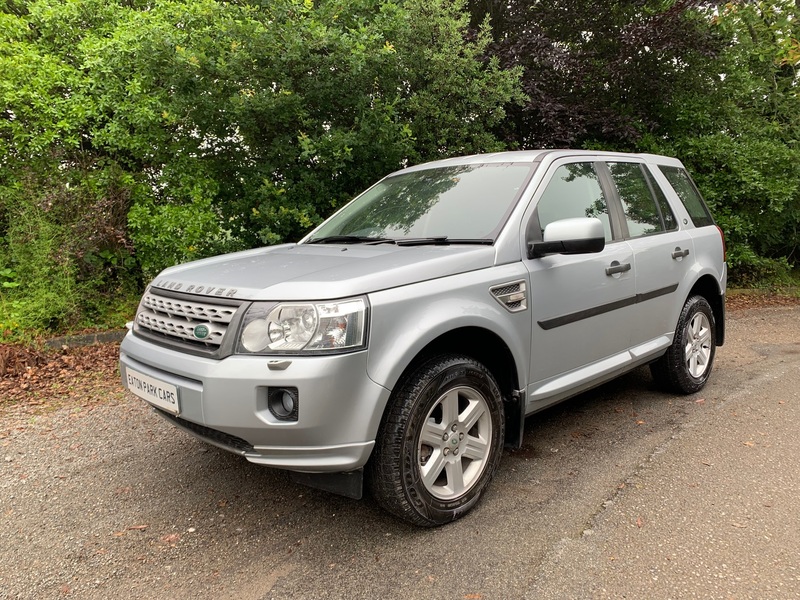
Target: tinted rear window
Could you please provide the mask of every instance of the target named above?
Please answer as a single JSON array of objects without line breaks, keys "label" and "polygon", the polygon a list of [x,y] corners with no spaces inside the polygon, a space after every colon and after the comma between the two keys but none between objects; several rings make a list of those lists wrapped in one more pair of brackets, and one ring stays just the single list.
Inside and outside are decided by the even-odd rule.
[{"label": "tinted rear window", "polygon": [[700,194],[687,172],[683,168],[659,165],[659,168],[665,176],[680,199],[690,216],[695,226],[700,227],[714,224],[713,219]]},{"label": "tinted rear window", "polygon": [[629,234],[631,238],[658,233],[666,230],[661,208],[657,204],[652,192],[652,187],[639,163],[617,162],[608,162],[608,167],[617,189],[618,195],[623,207]]}]

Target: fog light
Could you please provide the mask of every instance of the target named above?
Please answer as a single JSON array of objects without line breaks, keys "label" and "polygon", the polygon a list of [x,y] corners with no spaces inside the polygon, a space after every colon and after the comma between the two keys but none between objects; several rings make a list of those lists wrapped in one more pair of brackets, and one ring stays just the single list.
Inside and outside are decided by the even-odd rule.
[{"label": "fog light", "polygon": [[299,401],[297,388],[280,388],[270,387],[268,390],[268,407],[273,416],[282,421],[298,421]]}]

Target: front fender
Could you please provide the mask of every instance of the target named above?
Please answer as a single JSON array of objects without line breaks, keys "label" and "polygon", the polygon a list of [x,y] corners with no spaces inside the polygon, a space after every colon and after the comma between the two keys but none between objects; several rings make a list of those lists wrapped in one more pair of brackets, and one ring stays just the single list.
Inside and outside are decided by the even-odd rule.
[{"label": "front fender", "polygon": [[[512,314],[490,294],[490,288],[501,284],[524,279],[530,291],[529,276],[520,262],[432,280],[370,294],[371,324],[367,370],[371,380],[389,389],[394,389],[404,370],[427,346],[438,338],[456,329],[476,327],[492,332],[505,342],[514,358],[521,387],[525,386],[528,376],[531,335],[531,308]],[[462,348],[463,353],[469,353],[469,348]]]}]

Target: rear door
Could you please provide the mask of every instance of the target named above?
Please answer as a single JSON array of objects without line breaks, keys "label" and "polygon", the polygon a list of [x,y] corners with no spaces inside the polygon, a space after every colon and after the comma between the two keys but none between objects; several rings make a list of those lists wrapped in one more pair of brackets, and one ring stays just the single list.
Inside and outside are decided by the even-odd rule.
[{"label": "rear door", "polygon": [[686,291],[682,286],[695,261],[693,243],[687,231],[680,229],[678,221],[661,189],[645,164],[634,160],[618,160],[605,163],[623,214],[622,233],[633,250],[636,294],[636,304],[630,324],[631,351],[636,359],[669,346]]}]

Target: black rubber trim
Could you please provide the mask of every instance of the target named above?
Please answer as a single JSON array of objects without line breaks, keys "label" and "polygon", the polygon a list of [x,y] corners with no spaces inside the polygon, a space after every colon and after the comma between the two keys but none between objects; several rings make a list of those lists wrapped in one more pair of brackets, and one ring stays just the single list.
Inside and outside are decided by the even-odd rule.
[{"label": "black rubber trim", "polygon": [[241,438],[195,423],[186,420],[157,408],[153,407],[158,414],[180,428],[207,442],[237,454],[242,455],[255,453],[254,446]]},{"label": "black rubber trim", "polygon": [[537,322],[540,327],[545,330],[549,330],[616,310],[650,300],[661,296],[670,294],[676,291],[678,287],[677,282],[675,284],[626,298],[613,302],[597,306],[565,315]]},{"label": "black rubber trim", "polygon": [[662,288],[657,289],[646,293],[641,294],[637,294],[637,303],[642,302],[656,298],[661,296],[670,294],[674,292],[678,289],[678,282],[669,286]]}]

